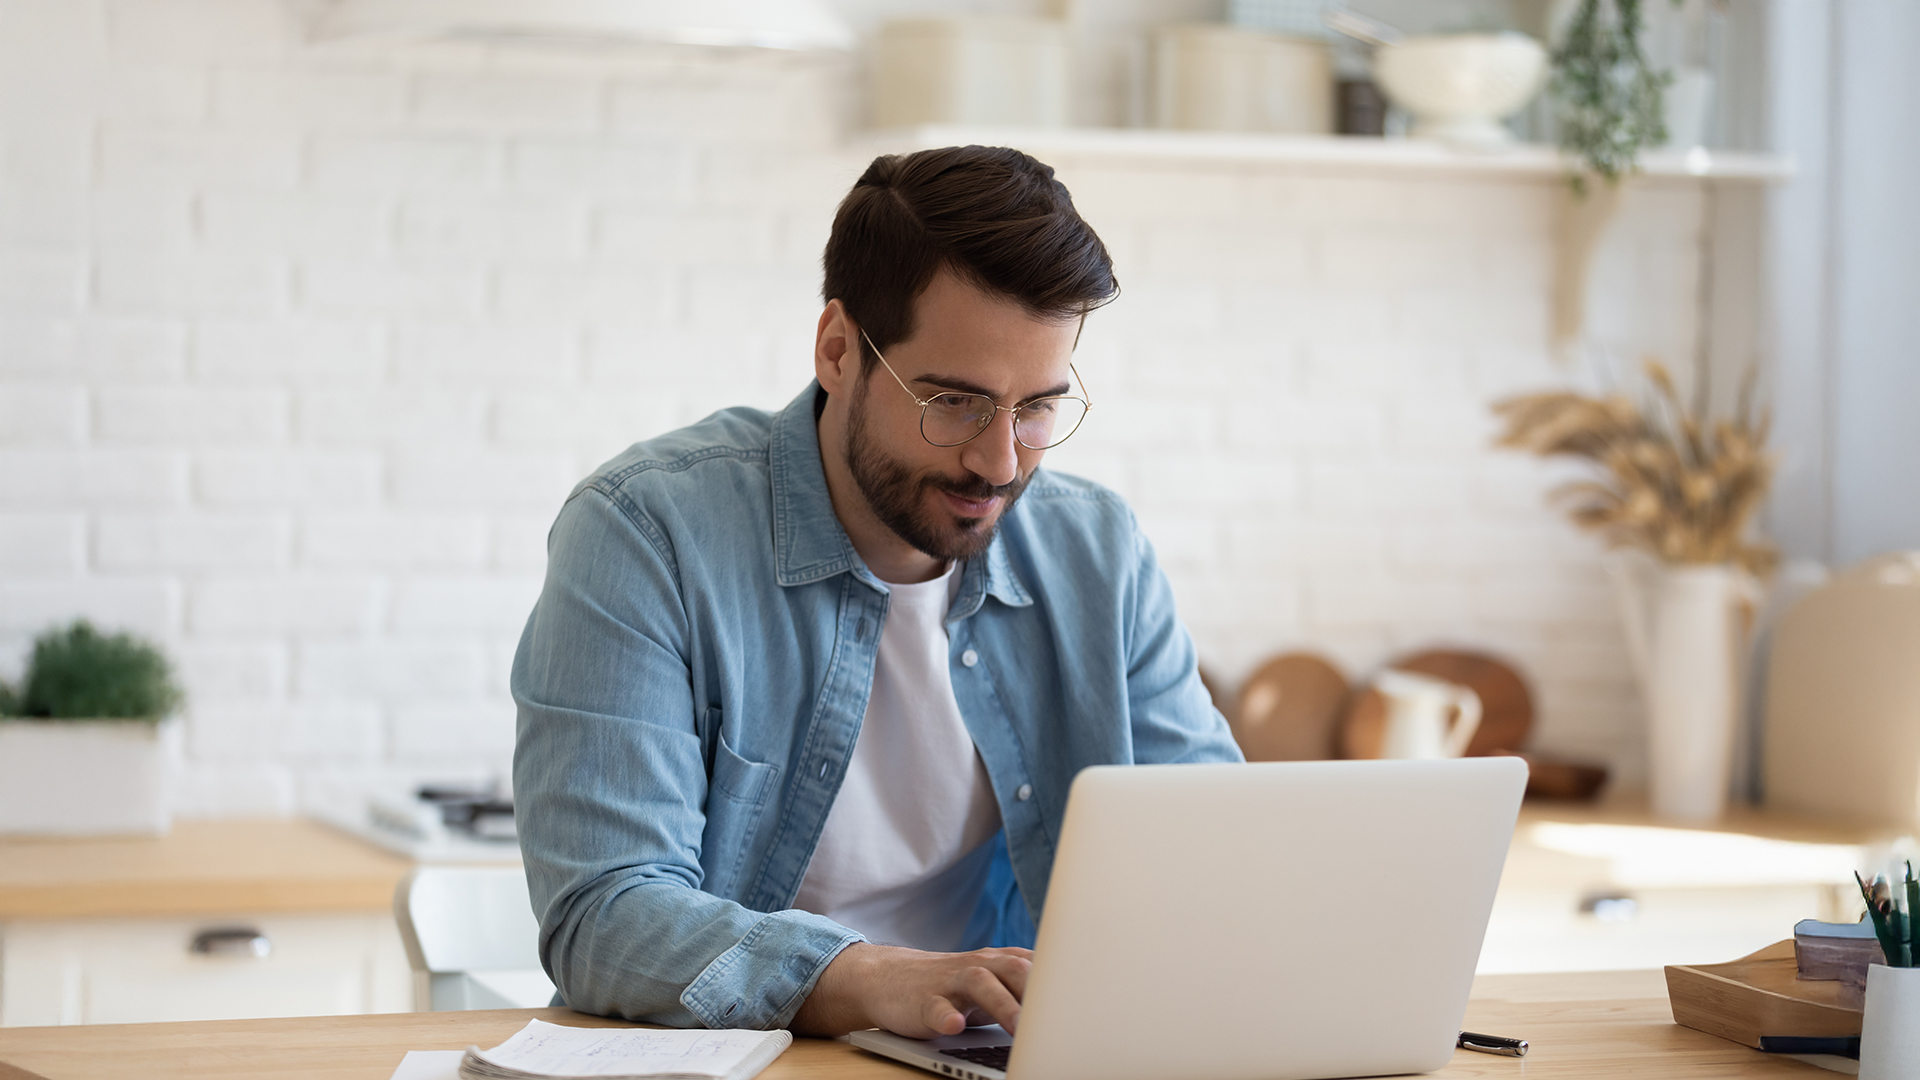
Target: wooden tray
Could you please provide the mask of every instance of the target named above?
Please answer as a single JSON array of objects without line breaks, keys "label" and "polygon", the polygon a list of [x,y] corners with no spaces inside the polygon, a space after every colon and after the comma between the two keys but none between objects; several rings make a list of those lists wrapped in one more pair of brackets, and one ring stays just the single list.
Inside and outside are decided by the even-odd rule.
[{"label": "wooden tray", "polygon": [[1844,1037],[1861,1034],[1862,1012],[1857,1003],[1849,1005],[1846,986],[1838,981],[1799,981],[1793,940],[1785,940],[1728,964],[1665,967],[1670,1003],[1676,1023],[1758,1049],[1761,1036]]}]

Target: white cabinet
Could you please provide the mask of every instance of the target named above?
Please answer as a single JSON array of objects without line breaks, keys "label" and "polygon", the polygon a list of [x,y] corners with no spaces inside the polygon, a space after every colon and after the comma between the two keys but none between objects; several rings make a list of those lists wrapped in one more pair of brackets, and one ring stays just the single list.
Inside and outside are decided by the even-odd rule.
[{"label": "white cabinet", "polygon": [[[68,919],[20,918],[0,923],[0,1026],[48,1025],[250,1018],[405,1011],[411,1007],[410,973],[392,916],[384,913],[356,913]],[[266,945],[254,945],[246,934],[215,938],[212,951],[195,951],[194,943],[204,932],[256,930]]]},{"label": "white cabinet", "polygon": [[392,896],[413,862],[320,824],[299,819],[178,822],[166,836],[51,838],[0,836],[0,1026],[53,1025],[254,1018],[401,1011],[411,1008],[411,976],[392,912]]}]

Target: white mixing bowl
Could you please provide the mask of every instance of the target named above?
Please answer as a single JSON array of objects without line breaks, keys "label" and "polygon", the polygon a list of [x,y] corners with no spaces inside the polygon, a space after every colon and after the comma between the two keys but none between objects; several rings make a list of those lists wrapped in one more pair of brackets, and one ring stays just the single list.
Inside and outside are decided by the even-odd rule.
[{"label": "white mixing bowl", "polygon": [[1414,115],[1413,135],[1474,144],[1500,143],[1512,138],[1500,121],[1518,111],[1539,89],[1547,70],[1547,53],[1535,39],[1518,33],[1432,35],[1411,37],[1375,51],[1374,76],[1392,102]]}]

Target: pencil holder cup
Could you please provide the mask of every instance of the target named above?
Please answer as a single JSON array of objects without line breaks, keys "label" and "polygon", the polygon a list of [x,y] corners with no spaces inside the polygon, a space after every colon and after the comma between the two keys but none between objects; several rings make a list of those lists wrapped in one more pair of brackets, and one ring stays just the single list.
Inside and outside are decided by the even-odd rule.
[{"label": "pencil holder cup", "polygon": [[1906,1080],[1920,1075],[1920,968],[1899,968],[1875,964],[1869,967],[1860,1049],[1860,1080]]}]

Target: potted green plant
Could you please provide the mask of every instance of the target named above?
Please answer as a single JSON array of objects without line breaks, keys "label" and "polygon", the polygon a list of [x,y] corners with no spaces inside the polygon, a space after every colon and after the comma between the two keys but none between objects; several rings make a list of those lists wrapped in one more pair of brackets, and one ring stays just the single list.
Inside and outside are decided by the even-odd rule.
[{"label": "potted green plant", "polygon": [[1555,103],[1562,150],[1578,161],[1581,169],[1571,177],[1576,191],[1585,191],[1587,173],[1599,174],[1611,186],[1636,169],[1641,150],[1666,140],[1663,93],[1672,75],[1652,70],[1641,44],[1643,21],[1641,0],[1582,0],[1567,26],[1565,37],[1553,53],[1550,92]]},{"label": "potted green plant", "polygon": [[1661,144],[1666,137],[1663,93],[1672,75],[1652,69],[1641,43],[1644,26],[1641,0],[1580,0],[1551,56],[1550,97],[1558,127],[1560,147],[1571,166],[1569,202],[1559,222],[1551,337],[1556,350],[1566,350],[1579,336],[1585,324],[1585,298],[1593,254],[1618,209],[1623,177],[1636,172],[1642,149]]},{"label": "potted green plant", "polygon": [[181,758],[182,736],[176,713],[183,700],[167,659],[156,647],[129,634],[102,634],[84,620],[39,635],[19,686],[0,685],[0,833],[60,835],[164,834],[170,826],[172,789]]}]

